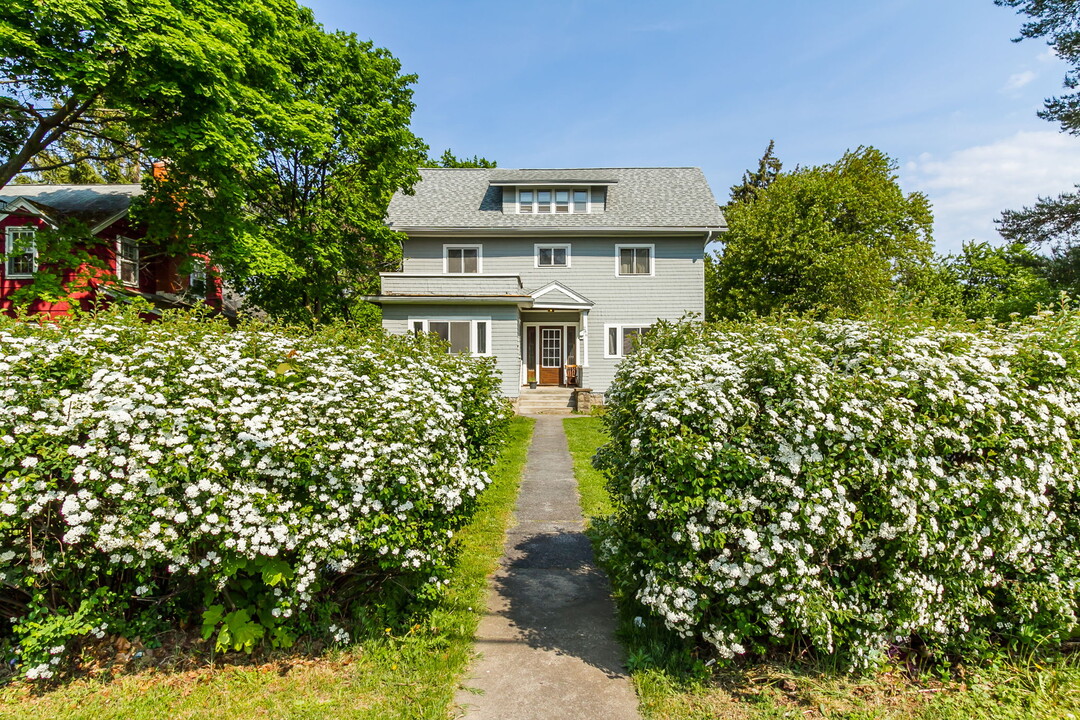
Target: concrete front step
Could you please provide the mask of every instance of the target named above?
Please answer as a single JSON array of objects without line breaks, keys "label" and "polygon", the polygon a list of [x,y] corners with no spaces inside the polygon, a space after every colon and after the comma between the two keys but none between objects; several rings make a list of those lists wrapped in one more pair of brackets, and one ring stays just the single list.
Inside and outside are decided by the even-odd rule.
[{"label": "concrete front step", "polygon": [[523,390],[518,399],[516,408],[519,415],[541,414],[570,414],[573,409],[573,392],[565,388],[539,388],[534,390]]}]

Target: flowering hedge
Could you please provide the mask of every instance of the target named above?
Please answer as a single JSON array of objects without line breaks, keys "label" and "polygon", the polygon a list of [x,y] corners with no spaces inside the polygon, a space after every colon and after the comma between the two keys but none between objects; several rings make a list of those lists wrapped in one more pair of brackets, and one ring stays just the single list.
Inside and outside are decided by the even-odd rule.
[{"label": "flowering hedge", "polygon": [[1032,646],[1065,637],[1076,629],[1080,569],[1076,442],[1080,435],[1080,315],[1067,309],[1004,327],[974,326],[928,327],[900,322],[781,322],[723,326],[661,325],[621,367],[608,397],[610,442],[594,461],[608,474],[616,511],[600,528],[601,557],[619,584],[678,634],[710,643],[723,658],[795,645],[834,655],[847,668],[865,668],[905,650],[976,654],[995,643]]},{"label": "flowering hedge", "polygon": [[[330,621],[348,616],[349,604],[394,576],[430,592],[440,584],[451,558],[453,532],[467,520],[488,480],[484,470],[496,453],[508,415],[491,362],[449,354],[435,342],[391,336],[360,336],[340,327],[314,334],[255,327],[238,328],[179,314],[150,325],[131,315],[115,314],[52,326],[0,320],[0,607],[28,677],[48,677],[85,635],[143,635],[194,617],[220,648],[249,649],[261,641],[287,646],[299,632],[326,632]],[[348,637],[336,624],[329,631],[339,641]]]}]

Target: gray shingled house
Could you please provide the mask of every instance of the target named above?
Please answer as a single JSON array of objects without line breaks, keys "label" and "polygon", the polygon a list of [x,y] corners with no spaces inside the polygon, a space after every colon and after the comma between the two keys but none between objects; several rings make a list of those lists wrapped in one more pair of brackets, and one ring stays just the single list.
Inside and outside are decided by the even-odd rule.
[{"label": "gray shingled house", "polygon": [[575,388],[605,393],[619,361],[633,349],[634,337],[659,319],[676,320],[688,312],[704,312],[704,248],[724,227],[724,218],[701,171],[696,168],[606,168],[521,170],[499,169],[425,169],[413,195],[397,194],[389,205],[389,226],[406,234],[402,271],[382,274],[380,295],[368,298],[382,306],[384,327],[391,332],[434,332],[448,341],[452,350],[496,357],[508,398],[529,397],[531,383],[567,400]]}]

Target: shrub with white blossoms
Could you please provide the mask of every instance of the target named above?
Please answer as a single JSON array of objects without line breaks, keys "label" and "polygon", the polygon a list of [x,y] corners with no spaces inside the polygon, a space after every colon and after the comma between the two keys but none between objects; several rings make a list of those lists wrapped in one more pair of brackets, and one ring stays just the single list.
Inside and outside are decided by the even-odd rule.
[{"label": "shrub with white blossoms", "polygon": [[[151,625],[197,619],[220,648],[249,649],[261,641],[287,645],[297,633],[326,628],[325,617],[347,617],[349,602],[361,601],[392,576],[429,592],[443,582],[452,554],[454,532],[468,520],[504,432],[508,411],[491,361],[450,354],[432,340],[363,334],[336,327],[313,334],[251,325],[232,330],[224,323],[176,313],[157,323],[143,323],[133,314],[113,313],[54,325],[0,320],[0,610],[12,648],[18,643],[24,673],[48,678],[67,638],[100,637],[107,618],[112,632],[134,636]],[[348,636],[333,625],[334,641]]]},{"label": "shrub with white blossoms", "polygon": [[714,326],[662,323],[621,366],[608,398],[610,443],[597,454],[596,465],[607,472],[616,511],[600,528],[601,558],[622,587],[678,634],[708,643],[726,658],[799,644],[836,657],[850,669],[870,668],[889,654],[916,649],[972,656],[994,643],[1029,647],[1066,638],[1077,629],[1080,540],[1077,486],[1080,456],[1080,315],[1067,309],[1003,327],[977,325],[929,326],[901,321],[782,321]]}]

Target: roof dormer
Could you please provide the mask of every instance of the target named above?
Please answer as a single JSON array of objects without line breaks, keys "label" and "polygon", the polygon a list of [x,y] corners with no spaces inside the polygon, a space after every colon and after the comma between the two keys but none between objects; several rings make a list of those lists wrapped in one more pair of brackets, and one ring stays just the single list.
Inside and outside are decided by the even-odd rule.
[{"label": "roof dormer", "polygon": [[526,180],[492,181],[490,186],[501,188],[503,213],[508,214],[545,215],[595,214],[604,212],[606,206],[608,186],[615,184],[615,180],[604,181],[563,179],[551,181],[530,181]]}]

